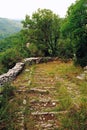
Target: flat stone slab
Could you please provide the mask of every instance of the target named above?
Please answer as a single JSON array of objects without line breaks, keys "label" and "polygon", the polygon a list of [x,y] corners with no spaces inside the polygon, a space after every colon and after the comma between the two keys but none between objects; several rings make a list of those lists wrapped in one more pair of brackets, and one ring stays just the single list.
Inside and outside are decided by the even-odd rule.
[{"label": "flat stone slab", "polygon": [[38,107],[40,106],[47,107],[52,107],[56,106],[59,102],[58,100],[46,100],[42,99],[44,100],[34,100],[30,101],[31,107],[32,105],[35,109],[35,106],[39,106]]},{"label": "flat stone slab", "polygon": [[55,102],[58,103],[60,101],[58,100],[54,100],[46,99],[34,100],[36,99],[32,100],[31,99],[30,103],[46,103],[53,102],[51,103]]},{"label": "flat stone slab", "polygon": [[54,115],[61,114],[65,114],[69,111],[61,111],[59,112],[32,112],[31,115],[35,116],[48,115]]},{"label": "flat stone slab", "polygon": [[84,72],[83,74],[81,74],[75,78],[78,78],[76,79],[84,80],[86,76]]},{"label": "flat stone slab", "polygon": [[18,89],[20,90],[17,90],[15,91],[19,93],[26,92],[28,91],[26,90]]},{"label": "flat stone slab", "polygon": [[44,90],[35,88],[32,88],[28,91],[31,93],[37,93],[44,94],[48,94],[50,92],[48,90]]},{"label": "flat stone slab", "polygon": [[[42,128],[45,128],[47,130],[50,128],[50,129],[54,128],[54,124],[48,123],[49,124],[45,123],[44,123],[40,124],[41,129]],[[37,126],[39,127],[38,124]]]},{"label": "flat stone slab", "polygon": [[48,108],[52,108],[58,105],[59,103],[59,101],[57,100],[46,100],[42,99],[44,100],[34,100],[30,101],[30,109],[35,111],[39,111],[37,110],[41,111]]},{"label": "flat stone slab", "polygon": [[31,120],[40,121],[46,122],[50,120],[53,121],[59,120],[57,118],[57,116],[62,114],[63,115],[67,113],[67,111],[61,111],[59,112],[33,112],[32,111],[31,116],[33,119]]},{"label": "flat stone slab", "polygon": [[43,123],[41,124],[37,126],[39,126],[44,130],[58,130],[59,126],[55,123],[49,123],[45,122],[47,123]]}]

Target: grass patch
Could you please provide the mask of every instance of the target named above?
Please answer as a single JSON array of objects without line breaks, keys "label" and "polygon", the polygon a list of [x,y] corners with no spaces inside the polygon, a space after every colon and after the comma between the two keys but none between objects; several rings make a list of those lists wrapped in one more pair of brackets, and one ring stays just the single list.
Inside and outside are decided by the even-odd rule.
[{"label": "grass patch", "polygon": [[87,128],[87,103],[86,106],[84,102],[81,102],[80,107],[79,105],[79,109],[78,109],[74,106],[70,108],[69,112],[66,116],[62,116],[61,120],[62,124],[62,126],[61,130],[67,129],[72,130],[86,130]]},{"label": "grass patch", "polygon": [[[34,94],[28,95],[26,94],[29,99],[29,100],[36,99],[34,100],[38,100],[41,98],[54,99],[59,101],[59,104],[53,108],[51,109],[54,111],[68,111],[68,113],[60,116],[61,124],[62,124],[60,130],[86,130],[87,124],[87,118],[86,120],[87,114],[87,83],[85,80],[81,81],[76,78],[76,76],[81,74],[83,70],[83,69],[79,67],[75,67],[72,62],[67,62],[67,63],[56,61],[52,61],[54,62],[51,62],[40,64],[30,66],[26,66],[25,70],[17,77],[13,84],[17,87],[17,88],[21,86],[25,86],[29,88],[41,88],[43,89],[47,87],[49,92],[49,94],[44,96],[44,95]],[[31,128],[31,126],[32,126],[33,129],[33,125],[32,125],[28,124],[29,120],[30,120],[28,111],[27,108],[25,113],[26,115],[27,127]],[[16,99],[21,100],[22,96],[24,96],[25,95],[20,95],[20,99],[19,96],[18,94]],[[50,107],[46,109],[44,109],[44,111],[49,110],[47,111],[51,111]],[[31,124],[36,123],[32,121],[31,121]],[[20,104],[21,106],[21,103],[17,103]],[[53,87],[53,89],[50,88]]]},{"label": "grass patch", "polygon": [[2,96],[0,96],[0,125],[1,123],[0,128],[1,130],[8,129],[12,130],[13,129],[14,130],[14,125],[13,120],[15,116],[14,109],[11,109],[14,107],[8,102],[13,98],[14,94],[15,87],[9,84],[5,84],[3,87],[2,92]]}]

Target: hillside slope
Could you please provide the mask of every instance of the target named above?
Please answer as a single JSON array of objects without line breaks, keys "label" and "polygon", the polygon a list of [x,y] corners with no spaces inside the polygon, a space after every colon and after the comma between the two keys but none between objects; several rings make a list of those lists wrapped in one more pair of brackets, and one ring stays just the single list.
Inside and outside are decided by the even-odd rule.
[{"label": "hillside slope", "polygon": [[2,39],[10,35],[20,31],[22,27],[21,22],[22,21],[8,19],[6,18],[0,18],[0,39]]}]

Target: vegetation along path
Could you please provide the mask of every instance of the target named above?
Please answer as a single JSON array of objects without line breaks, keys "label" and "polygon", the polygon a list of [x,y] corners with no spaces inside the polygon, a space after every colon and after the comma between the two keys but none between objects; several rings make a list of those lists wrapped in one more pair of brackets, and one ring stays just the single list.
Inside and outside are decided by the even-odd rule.
[{"label": "vegetation along path", "polygon": [[38,64],[30,66],[26,66],[26,67],[23,72],[19,75],[13,83],[13,85],[17,87],[16,91],[15,96],[11,102],[15,111],[16,118],[14,124],[14,129],[19,130],[87,130],[87,108],[86,110],[87,102],[87,98],[86,94],[87,90],[87,84],[86,80],[82,81],[78,79],[76,79],[76,76],[80,74],[82,71],[82,69],[78,67],[78,68],[73,66],[72,62],[65,63],[60,61],[55,61],[51,62],[39,64]]}]

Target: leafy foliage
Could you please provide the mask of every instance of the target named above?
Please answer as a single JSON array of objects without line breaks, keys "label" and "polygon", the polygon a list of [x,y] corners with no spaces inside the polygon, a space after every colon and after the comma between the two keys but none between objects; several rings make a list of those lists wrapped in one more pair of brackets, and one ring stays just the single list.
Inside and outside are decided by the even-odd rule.
[{"label": "leafy foliage", "polygon": [[72,44],[70,39],[69,38],[63,39],[62,37],[59,41],[58,46],[58,56],[61,58],[66,59],[73,58],[73,49]]},{"label": "leafy foliage", "polygon": [[11,68],[16,64],[14,63],[18,62],[23,59],[23,58],[28,56],[28,51],[27,49],[24,41],[25,41],[22,36],[21,33],[17,33],[17,34],[11,36],[0,41],[0,52],[1,50],[0,57],[0,73],[6,72],[9,68]]},{"label": "leafy foliage", "polygon": [[1,63],[5,66],[4,67],[8,69],[13,67],[17,61],[21,59],[20,54],[19,56],[19,52],[17,52],[17,51],[12,49],[8,49],[7,51],[2,53],[0,57],[0,59]]},{"label": "leafy foliage", "polygon": [[24,21],[22,21],[24,29],[23,28],[23,33],[27,39],[28,42],[33,43],[38,47],[38,51],[40,49],[43,53],[44,51],[45,56],[49,55],[54,56],[57,54],[57,47],[60,34],[60,21],[61,21],[59,17],[50,10],[44,9],[40,10],[39,8],[36,13],[35,11],[35,13],[31,16],[33,17],[31,19],[30,16],[26,15],[26,17]]},{"label": "leafy foliage", "polygon": [[0,40],[0,52],[3,52],[7,50],[8,49],[13,48],[22,42],[23,42],[23,41],[22,37],[20,33],[15,33],[17,34],[14,34],[2,40]]},{"label": "leafy foliage", "polygon": [[73,48],[75,55],[76,53],[76,58],[77,58],[76,62],[82,66],[83,66],[87,65],[87,52],[86,54],[87,50],[87,1],[85,0],[80,0],[76,1],[76,3],[71,5],[68,10],[67,15],[67,16],[63,25],[61,29],[63,34],[65,37],[69,37],[72,40],[73,44]]}]

